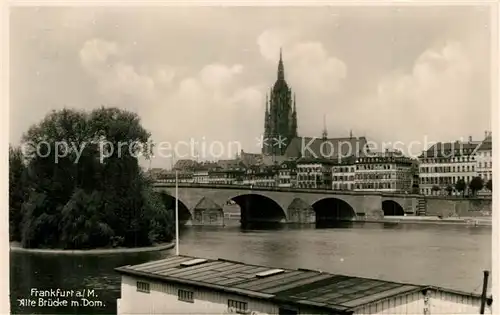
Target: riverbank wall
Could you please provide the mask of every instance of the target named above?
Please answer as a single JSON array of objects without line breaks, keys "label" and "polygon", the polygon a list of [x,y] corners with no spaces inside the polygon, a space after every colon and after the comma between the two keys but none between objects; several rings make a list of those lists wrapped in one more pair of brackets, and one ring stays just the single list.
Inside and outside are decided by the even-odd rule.
[{"label": "riverbank wall", "polygon": [[465,199],[452,199],[440,198],[426,197],[426,216],[436,216],[444,218],[452,217],[456,217],[460,218],[465,217],[492,217],[492,200],[483,198]]},{"label": "riverbank wall", "polygon": [[376,223],[382,223],[405,224],[416,224],[449,225],[472,226],[481,226],[492,227],[492,221],[491,217],[453,217],[441,218],[437,216],[386,216],[377,220],[362,220],[363,222]]},{"label": "riverbank wall", "polygon": [[11,243],[10,246],[10,252],[22,252],[29,253],[46,254],[69,255],[91,255],[116,254],[135,253],[139,253],[160,251],[169,250],[175,247],[175,243],[170,243],[160,244],[153,246],[148,247],[130,248],[121,248],[101,249],[79,250],[52,249],[38,249],[22,248],[19,244]]}]

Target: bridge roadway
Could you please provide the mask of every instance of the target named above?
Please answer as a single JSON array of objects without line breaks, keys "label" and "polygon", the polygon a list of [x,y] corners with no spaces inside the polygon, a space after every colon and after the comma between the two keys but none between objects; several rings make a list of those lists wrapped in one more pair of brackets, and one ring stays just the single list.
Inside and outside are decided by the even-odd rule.
[{"label": "bridge roadway", "polygon": [[[179,183],[178,188],[178,195],[181,221],[190,221],[194,225],[222,225],[224,214],[222,208],[231,200],[240,205],[242,222],[263,221],[298,223],[314,223],[320,221],[337,221],[371,219],[379,219],[385,215],[392,215],[417,214],[419,203],[420,195],[384,193],[380,192],[365,192],[286,188],[276,187],[270,188],[233,185],[215,185]],[[172,207],[175,194],[175,183],[155,183],[154,187],[155,191],[163,193],[171,198],[169,207]]]}]

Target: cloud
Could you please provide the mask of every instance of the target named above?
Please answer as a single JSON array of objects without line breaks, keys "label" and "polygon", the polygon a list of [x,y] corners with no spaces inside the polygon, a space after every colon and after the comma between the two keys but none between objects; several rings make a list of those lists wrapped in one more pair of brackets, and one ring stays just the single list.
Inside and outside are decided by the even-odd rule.
[{"label": "cloud", "polygon": [[[483,129],[489,129],[488,112],[489,92],[481,64],[481,56],[473,54],[463,43],[455,41],[449,41],[442,45],[425,51],[415,60],[411,69],[406,72],[399,70],[381,78],[373,95],[367,96],[355,106],[357,112],[355,116],[362,116],[371,117],[370,121],[375,138],[403,142],[408,144],[412,141],[423,141],[426,135],[430,141],[452,141],[457,140],[459,135],[464,138],[468,137],[467,131],[477,129],[475,136],[480,137]],[[420,139],[415,139],[415,134],[421,134]]]},{"label": "cloud", "polygon": [[[89,76],[95,80],[102,97],[108,104],[123,107],[136,112],[141,116],[144,126],[151,131],[155,142],[168,142],[172,147],[175,143],[195,141],[209,145],[215,141],[225,148],[221,156],[211,156],[211,152],[203,151],[201,159],[222,158],[234,157],[237,152],[234,146],[229,149],[229,143],[238,142],[242,149],[249,151],[258,151],[255,138],[262,133],[264,104],[262,93],[258,87],[244,85],[238,79],[245,70],[241,64],[228,65],[217,63],[206,65],[191,75],[180,76],[172,65],[162,65],[149,72],[147,68],[124,62],[125,58],[118,52],[126,50],[114,43],[99,39],[93,39],[86,42],[80,50],[81,65]],[[245,121],[251,122],[247,127],[241,128]],[[186,147],[183,153],[176,154],[191,154]],[[165,166],[166,160],[155,162]]]},{"label": "cloud", "polygon": [[313,94],[319,93],[328,94],[338,92],[341,82],[347,77],[347,68],[344,62],[337,58],[329,54],[321,42],[313,41],[306,41],[302,40],[300,34],[290,30],[274,29],[264,31],[258,38],[257,42],[262,56],[269,61],[276,63],[279,53],[279,49],[283,47],[283,59],[286,66],[287,79],[292,82],[294,87],[298,87],[301,91]]}]

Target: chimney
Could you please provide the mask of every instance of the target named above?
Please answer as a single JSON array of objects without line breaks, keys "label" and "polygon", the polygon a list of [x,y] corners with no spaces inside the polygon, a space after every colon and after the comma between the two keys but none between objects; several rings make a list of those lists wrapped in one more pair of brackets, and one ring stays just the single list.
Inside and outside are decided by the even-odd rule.
[{"label": "chimney", "polygon": [[485,138],[489,137],[488,136],[488,131],[485,131]]},{"label": "chimney", "polygon": [[469,143],[472,143],[472,136],[469,136]]}]

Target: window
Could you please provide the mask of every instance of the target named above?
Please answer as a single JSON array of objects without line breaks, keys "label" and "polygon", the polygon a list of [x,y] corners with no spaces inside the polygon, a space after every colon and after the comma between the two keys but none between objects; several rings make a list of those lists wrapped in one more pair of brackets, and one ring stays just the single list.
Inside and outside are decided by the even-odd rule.
[{"label": "window", "polygon": [[136,283],[137,292],[150,293],[150,284],[146,282],[138,281]]},{"label": "window", "polygon": [[235,313],[246,313],[246,312],[248,309],[248,303],[234,300],[229,299],[228,302],[228,308],[233,309]]},{"label": "window", "polygon": [[180,289],[178,291],[178,300],[181,301],[192,303],[194,303],[194,292]]}]

